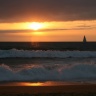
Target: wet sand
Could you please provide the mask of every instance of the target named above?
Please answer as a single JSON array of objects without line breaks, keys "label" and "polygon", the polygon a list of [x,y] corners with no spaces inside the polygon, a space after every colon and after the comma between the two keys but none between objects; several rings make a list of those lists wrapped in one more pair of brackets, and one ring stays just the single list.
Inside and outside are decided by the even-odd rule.
[{"label": "wet sand", "polygon": [[[41,95],[47,94],[47,96],[54,96],[50,94],[55,94],[55,96],[61,96],[60,94],[64,95],[62,94],[68,94],[63,96],[71,96],[70,93],[71,94],[75,94],[74,95],[72,95],[73,96],[75,96],[76,93],[77,95],[78,93],[78,96],[79,96],[80,93],[81,94],[87,94],[83,96],[87,96],[91,94],[91,96],[96,96],[96,85],[94,84],[82,84],[80,85],[70,85],[56,86],[0,86],[0,96],[10,96],[11,93],[11,96],[17,96],[19,95],[15,95],[18,94],[20,95],[18,96],[22,96],[22,93],[23,95],[24,96],[28,96],[33,94],[37,96],[37,95],[39,96],[39,94],[43,94]],[[27,94],[28,95],[25,95],[23,94]],[[81,96],[83,95],[80,95]]]}]

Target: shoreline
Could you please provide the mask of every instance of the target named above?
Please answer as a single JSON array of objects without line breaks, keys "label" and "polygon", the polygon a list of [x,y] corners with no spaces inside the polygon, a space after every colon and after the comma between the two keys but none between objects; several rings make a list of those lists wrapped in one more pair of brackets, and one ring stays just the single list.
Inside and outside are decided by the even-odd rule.
[{"label": "shoreline", "polygon": [[15,95],[16,94],[72,94],[70,93],[79,94],[96,94],[96,84],[83,84],[81,85],[70,85],[56,86],[0,86],[0,95],[5,94],[6,95],[11,94]]}]

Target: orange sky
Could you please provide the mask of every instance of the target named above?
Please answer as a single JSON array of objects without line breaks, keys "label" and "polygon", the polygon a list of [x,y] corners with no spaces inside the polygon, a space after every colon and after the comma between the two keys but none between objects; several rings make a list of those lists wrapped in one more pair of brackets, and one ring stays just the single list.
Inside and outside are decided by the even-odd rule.
[{"label": "orange sky", "polygon": [[39,22],[41,25],[39,29],[38,30],[34,30],[34,28],[32,28],[32,23],[27,22],[15,23],[0,23],[0,41],[33,41],[31,42],[37,41],[41,42],[42,40],[42,42],[49,41],[82,41],[84,35],[86,35],[88,41],[96,41],[96,20],[92,21],[75,21],[59,22]]}]

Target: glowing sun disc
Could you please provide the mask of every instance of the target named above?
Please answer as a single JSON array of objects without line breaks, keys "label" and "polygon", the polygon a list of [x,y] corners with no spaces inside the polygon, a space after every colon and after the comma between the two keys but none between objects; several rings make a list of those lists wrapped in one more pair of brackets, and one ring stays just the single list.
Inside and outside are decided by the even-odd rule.
[{"label": "glowing sun disc", "polygon": [[34,23],[30,24],[30,29],[37,30],[41,29],[43,26],[42,24],[37,22],[32,22]]}]

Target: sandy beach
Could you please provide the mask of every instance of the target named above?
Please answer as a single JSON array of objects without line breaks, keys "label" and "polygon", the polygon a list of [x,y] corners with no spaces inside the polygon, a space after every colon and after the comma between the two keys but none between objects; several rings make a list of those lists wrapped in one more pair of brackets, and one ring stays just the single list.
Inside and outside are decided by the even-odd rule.
[{"label": "sandy beach", "polygon": [[[27,94],[27,96],[31,95],[33,96],[32,94],[36,95],[37,94],[39,96],[41,93],[42,95],[47,94],[49,96],[51,96],[51,94],[55,94],[55,96],[62,96],[59,94],[65,95],[63,96],[68,96],[66,95],[71,96],[75,96],[77,94],[81,96],[80,94],[83,94],[85,96],[89,96],[91,93],[91,96],[95,96],[96,94],[96,85],[90,84],[84,84],[80,85],[70,85],[56,86],[0,86],[0,96],[10,96],[8,95],[15,96],[19,96],[17,95],[22,96],[22,95],[26,96],[23,94]],[[75,95],[70,95],[73,94]]]}]

